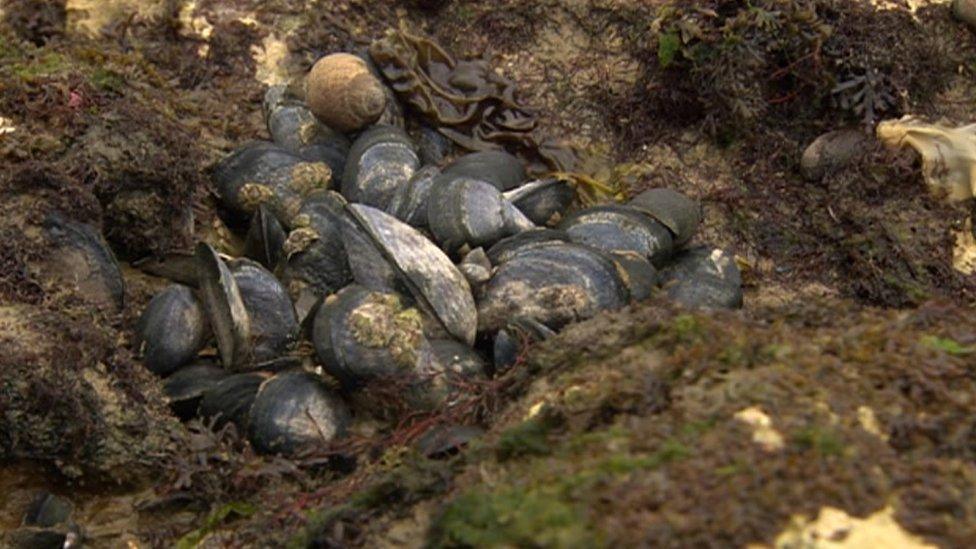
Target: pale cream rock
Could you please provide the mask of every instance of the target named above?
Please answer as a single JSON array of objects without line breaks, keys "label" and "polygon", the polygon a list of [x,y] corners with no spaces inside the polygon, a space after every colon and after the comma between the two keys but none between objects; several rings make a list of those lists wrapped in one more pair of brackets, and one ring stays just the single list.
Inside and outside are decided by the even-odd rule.
[{"label": "pale cream rock", "polygon": [[951,201],[962,201],[973,197],[976,180],[976,124],[954,128],[936,123],[928,123],[911,116],[906,116],[901,119],[881,122],[877,127],[877,136],[882,143],[891,148],[913,147],[921,156],[923,177],[934,192],[944,195]]},{"label": "pale cream rock", "polygon": [[850,516],[841,509],[826,506],[821,509],[816,520],[812,521],[801,515],[794,516],[789,527],[777,537],[773,545],[777,549],[873,549],[888,548],[911,549],[934,549],[938,546],[927,543],[906,531],[894,518],[894,510],[890,505],[863,519]]},{"label": "pale cream rock", "polygon": [[773,428],[771,418],[757,407],[753,406],[742,410],[736,413],[733,417],[737,420],[749,425],[753,430],[752,440],[766,451],[777,451],[782,450],[785,445],[782,435],[778,431]]}]

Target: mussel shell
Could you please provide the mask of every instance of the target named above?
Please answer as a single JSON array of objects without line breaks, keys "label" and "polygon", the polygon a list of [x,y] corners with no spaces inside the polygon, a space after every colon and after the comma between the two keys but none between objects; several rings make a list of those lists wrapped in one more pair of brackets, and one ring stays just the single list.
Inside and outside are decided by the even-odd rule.
[{"label": "mussel shell", "polygon": [[277,358],[288,349],[298,338],[298,323],[293,304],[285,288],[273,274],[256,262],[246,259],[237,259],[229,262],[228,266],[238,286],[245,309],[250,319],[249,337],[251,345],[251,357],[254,362],[259,363]]},{"label": "mussel shell", "polygon": [[350,415],[344,402],[324,385],[315,375],[299,370],[293,370],[280,373],[263,382],[250,409],[249,439],[258,452],[291,454],[317,446],[323,446],[344,435],[350,422]]},{"label": "mussel shell", "polygon": [[455,340],[431,340],[430,345],[434,361],[436,373],[444,377],[446,382],[450,384],[452,378],[471,379],[486,378],[488,374],[488,363],[477,351]]},{"label": "mussel shell", "polygon": [[695,235],[701,222],[700,203],[674,190],[665,188],[656,188],[643,191],[635,197],[627,204],[644,212],[660,222],[671,231],[674,236],[674,248],[680,248],[689,242]]},{"label": "mussel shell", "polygon": [[671,256],[673,243],[671,232],[663,225],[633,208],[617,205],[605,205],[583,209],[568,216],[557,226],[566,232],[574,242],[588,245],[607,252],[631,251],[646,257],[656,266],[663,266]]},{"label": "mussel shell", "polygon": [[555,335],[554,331],[543,324],[531,318],[516,318],[494,336],[492,351],[492,363],[497,374],[501,373],[515,365],[523,351],[523,341],[530,342],[536,342],[543,341]]},{"label": "mussel shell", "polygon": [[28,526],[34,526],[44,528],[51,528],[60,525],[69,523],[74,506],[68,499],[46,492],[41,492],[31,503],[23,519],[23,525]]},{"label": "mussel shell", "polygon": [[597,250],[573,243],[565,243],[527,249],[498,266],[493,277],[486,286],[478,305],[479,331],[494,332],[503,327],[513,318],[526,318],[538,321],[553,329],[558,329],[568,323],[592,317],[601,311],[618,309],[626,304],[629,294],[613,262]]},{"label": "mussel shell", "polygon": [[521,232],[515,235],[503,239],[488,249],[487,256],[492,265],[498,265],[507,261],[524,251],[538,247],[542,247],[563,242],[570,242],[570,236],[563,231],[545,228],[538,228],[532,230]]},{"label": "mussel shell", "polygon": [[526,180],[526,174],[525,167],[518,158],[511,154],[503,151],[478,151],[461,156],[443,170],[444,174],[456,177],[468,177],[488,182],[502,192],[510,190],[518,186]]},{"label": "mussel shell", "polygon": [[[390,266],[394,267],[400,284],[405,287],[423,311],[440,322],[451,336],[470,345],[474,343],[477,326],[477,314],[470,286],[464,276],[443,252],[414,228],[377,209],[357,204],[349,204],[347,209],[359,227],[371,240]],[[358,282],[366,274],[354,273]]]},{"label": "mussel shell", "polygon": [[163,391],[174,414],[183,421],[189,420],[197,415],[199,408],[200,402],[204,394],[214,388],[218,383],[229,375],[227,371],[215,365],[207,363],[191,364],[180,369],[164,380]]},{"label": "mussel shell", "polygon": [[[232,214],[232,220],[241,221],[249,219],[259,203],[265,203],[284,226],[290,227],[292,218],[297,214],[302,202],[307,195],[317,189],[326,188],[330,185],[332,176],[330,167],[325,162],[312,162],[290,151],[272,143],[258,141],[250,143],[233,152],[215,167],[213,177],[222,205]],[[258,197],[248,196],[248,192],[260,188],[265,196]]]},{"label": "mussel shell", "polygon": [[345,208],[346,202],[339,194],[331,191],[322,191],[311,194],[304,202],[297,219],[303,223],[289,237],[289,243],[297,236],[296,231],[302,232],[314,239],[300,250],[290,250],[283,276],[295,300],[304,288],[309,288],[320,297],[337,291],[352,282],[352,274],[342,236],[343,226],[349,222]]},{"label": "mussel shell", "polygon": [[270,270],[274,270],[282,259],[284,254],[283,246],[287,236],[279,221],[264,204],[260,205],[252,218],[245,242],[244,251],[245,256],[254,260]]},{"label": "mussel shell", "polygon": [[619,270],[632,299],[636,301],[643,301],[649,298],[657,285],[659,277],[658,271],[648,259],[634,252],[623,251],[610,254],[612,260],[619,266]]},{"label": "mussel shell", "polygon": [[427,206],[430,192],[436,179],[440,174],[440,170],[435,166],[425,166],[417,171],[406,184],[398,187],[389,204],[386,211],[403,222],[415,227],[422,228],[428,225],[428,215]]},{"label": "mussel shell", "polygon": [[416,133],[416,141],[418,145],[420,159],[424,165],[439,165],[445,157],[451,154],[453,144],[451,140],[435,129],[426,125],[421,125],[419,129]]},{"label": "mussel shell", "polygon": [[732,256],[720,249],[705,246],[691,249],[679,253],[671,264],[661,272],[661,284],[667,296],[688,308],[719,309],[733,309],[742,307],[743,299],[741,274]]},{"label": "mussel shell", "polygon": [[450,455],[485,433],[484,429],[474,426],[452,425],[439,425],[432,428],[419,437],[414,446],[421,454],[429,458],[436,458]]},{"label": "mussel shell", "polygon": [[359,203],[385,210],[399,187],[406,184],[420,166],[420,161],[417,154],[416,147],[405,132],[397,127],[385,125],[376,125],[364,131],[353,144],[346,162],[341,189],[342,195],[350,202]]},{"label": "mussel shell", "polygon": [[199,406],[199,415],[207,421],[214,421],[214,429],[219,429],[229,422],[234,424],[242,434],[247,432],[250,411],[256,395],[262,383],[270,376],[265,372],[251,372],[230,375],[216,383],[212,388],[205,392]]},{"label": "mussel shell", "polygon": [[537,225],[546,225],[555,221],[565,213],[575,198],[575,190],[561,179],[550,178],[530,182],[504,193],[505,198],[518,208],[529,219]]},{"label": "mussel shell", "polygon": [[143,352],[143,360],[146,367],[155,374],[165,376],[173,372],[194,359],[207,342],[210,332],[210,327],[203,307],[188,287],[175,284],[168,287],[153,297],[140,318],[136,330],[137,337]]},{"label": "mussel shell", "polygon": [[418,311],[404,307],[401,298],[394,294],[371,291],[361,286],[351,285],[325,300],[316,314],[312,337],[317,354],[327,372],[338,380],[348,390],[356,389],[375,379],[400,376],[404,373],[415,374],[421,362],[428,361],[430,352],[429,345],[423,334],[422,322]]},{"label": "mussel shell", "polygon": [[343,150],[348,151],[350,145],[348,140],[344,135],[320,122],[305,105],[296,101],[290,101],[281,104],[271,110],[267,119],[268,129],[273,141],[284,148],[296,152],[311,144],[329,144],[334,146],[336,150]]},{"label": "mussel shell", "polygon": [[235,278],[223,261],[207,243],[199,243],[196,249],[198,276],[200,287],[200,294],[208,320],[216,338],[222,362],[225,367],[232,368],[248,364],[252,357],[250,339],[251,321]]},{"label": "mussel shell", "polygon": [[150,275],[166,279],[170,281],[195,288],[199,286],[198,277],[197,260],[194,253],[182,252],[169,252],[159,257],[151,256],[146,257],[132,263],[132,266]]},{"label": "mussel shell", "polygon": [[452,252],[466,244],[471,247],[488,246],[507,236],[531,229],[535,226],[491,184],[481,180],[463,176],[441,175],[434,183],[429,195],[427,219],[430,230],[445,250]]},{"label": "mussel shell", "polygon": [[95,228],[87,224],[71,221],[57,214],[51,214],[44,219],[42,227],[51,247],[50,252],[40,268],[39,276],[56,282],[84,301],[104,311],[116,312],[121,311],[124,305],[124,283],[120,269],[114,255],[102,236]]},{"label": "mussel shell", "polygon": [[492,272],[492,265],[483,248],[479,247],[466,254],[464,258],[458,266],[459,270],[462,272],[473,288],[478,288],[490,279]]}]

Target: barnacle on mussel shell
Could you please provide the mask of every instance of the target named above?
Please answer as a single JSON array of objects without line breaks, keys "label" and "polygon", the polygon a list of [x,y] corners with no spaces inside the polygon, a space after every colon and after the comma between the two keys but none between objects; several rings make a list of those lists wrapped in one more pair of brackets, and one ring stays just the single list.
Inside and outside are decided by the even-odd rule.
[{"label": "barnacle on mussel shell", "polygon": [[237,285],[249,322],[248,338],[250,343],[251,359],[257,364],[277,358],[296,341],[298,333],[298,323],[292,302],[284,286],[273,274],[256,262],[242,258],[229,261],[227,265]]},{"label": "barnacle on mussel shell", "polygon": [[344,435],[350,421],[350,415],[344,402],[324,385],[320,378],[298,369],[279,373],[262,383],[251,405],[248,428],[249,440],[259,452],[270,453],[295,454],[314,446],[326,445],[335,439]]},{"label": "barnacle on mussel shell", "polygon": [[534,224],[520,211],[503,197],[497,188],[487,182],[466,176],[458,176],[443,173],[434,183],[429,195],[427,219],[430,230],[444,249],[451,253],[466,244],[470,247],[488,246],[507,236],[534,228]]},{"label": "barnacle on mussel shell", "polygon": [[733,258],[721,249],[704,246],[684,251],[678,254],[669,266],[661,272],[661,284],[666,294],[672,299],[690,308],[738,308],[742,306],[743,299],[741,274]]},{"label": "barnacle on mussel shell", "polygon": [[658,221],[670,230],[673,236],[675,249],[682,247],[690,241],[696,233],[701,220],[701,207],[698,202],[674,190],[665,188],[657,188],[647,190],[635,196],[627,205],[642,211]]},{"label": "barnacle on mussel shell", "polygon": [[571,322],[593,317],[600,311],[617,309],[625,305],[630,297],[614,263],[599,251],[589,247],[572,243],[560,243],[526,248],[499,265],[492,279],[488,282],[478,303],[479,332],[494,332],[502,328],[513,318],[527,318],[536,320],[553,329],[558,329]]},{"label": "barnacle on mussel shell", "polygon": [[260,204],[265,204],[284,226],[290,227],[294,217],[298,212],[304,199],[315,190],[329,188],[333,175],[328,163],[317,161],[311,162],[273,143],[258,141],[241,147],[222,160],[214,169],[213,177],[221,203],[230,213],[233,221],[242,222],[249,220]]},{"label": "barnacle on mussel shell", "polygon": [[[438,322],[449,335],[470,345],[474,342],[477,326],[477,314],[469,283],[444,252],[414,228],[379,210],[361,204],[351,204],[346,208],[359,231],[343,231],[355,279],[362,284],[364,280],[375,282],[378,287],[370,287],[375,290],[396,291],[398,286],[406,289],[422,310]],[[384,268],[396,275],[396,286],[379,284],[388,277],[377,277],[371,271]],[[370,265],[366,262],[353,261],[352,256],[366,253],[372,258],[384,258],[386,265]],[[359,232],[369,238],[365,240],[352,238]]]},{"label": "barnacle on mussel shell", "polygon": [[249,363],[252,357],[250,339],[251,321],[235,278],[224,262],[207,243],[199,243],[196,249],[198,280],[202,300],[211,328],[215,335],[222,362],[225,367],[233,368]]},{"label": "barnacle on mussel shell", "polygon": [[311,111],[328,126],[347,133],[359,130],[376,122],[383,113],[387,102],[387,96],[382,83],[372,74],[364,60],[355,55],[347,53],[334,53],[319,59],[312,68],[306,78],[306,101]]},{"label": "barnacle on mussel shell", "polygon": [[50,251],[37,266],[39,278],[57,285],[62,290],[69,290],[74,295],[86,302],[105,311],[117,312],[122,310],[124,302],[124,282],[117,262],[111,250],[100,233],[90,225],[69,220],[57,214],[49,214],[42,223],[43,233],[50,245]]},{"label": "barnacle on mussel shell", "polygon": [[284,244],[287,236],[279,221],[263,203],[258,208],[251,220],[244,247],[244,255],[258,262],[269,270],[274,270],[282,259],[284,252]]},{"label": "barnacle on mussel shell", "polygon": [[515,206],[536,225],[545,225],[556,222],[567,210],[575,198],[575,190],[560,178],[548,178],[529,182],[504,193],[504,197]]},{"label": "barnacle on mussel shell", "polygon": [[160,376],[166,376],[194,359],[207,342],[211,330],[204,309],[189,287],[173,284],[152,298],[141,317],[136,328],[137,343],[142,349],[144,363],[149,370]]},{"label": "barnacle on mussel shell", "polygon": [[202,362],[202,363],[185,366],[166,378],[163,385],[163,391],[174,414],[180,419],[185,421],[197,416],[199,409],[200,402],[204,394],[211,390],[221,381],[229,375],[227,371],[213,364]]},{"label": "barnacle on mussel shell", "polygon": [[242,434],[247,432],[251,408],[261,384],[271,376],[265,372],[251,372],[230,375],[217,382],[213,387],[204,393],[199,405],[199,415],[203,418],[212,423],[215,429],[219,429],[228,423],[233,423]]},{"label": "barnacle on mussel shell", "polygon": [[308,196],[294,222],[295,227],[289,235],[284,247],[287,259],[283,277],[293,298],[297,300],[302,291],[307,289],[319,297],[338,291],[352,281],[348,258],[342,239],[342,226],[349,221],[345,210],[346,202],[339,194],[331,191],[320,191]]},{"label": "barnacle on mussel shell", "polygon": [[341,194],[350,202],[364,204],[386,210],[399,186],[405,185],[420,167],[420,162],[415,145],[404,131],[396,127],[385,125],[378,125],[370,128],[362,133],[353,144],[348,157],[342,179]]},{"label": "barnacle on mussel shell", "polygon": [[624,251],[631,251],[646,257],[656,266],[662,266],[671,256],[673,243],[672,234],[665,226],[636,209],[620,205],[606,205],[590,207],[576,212],[568,216],[558,225],[559,229],[564,230],[574,242],[589,245],[607,252]]},{"label": "barnacle on mussel shell", "polygon": [[401,298],[396,294],[371,291],[361,286],[352,285],[329,297],[317,312],[313,332],[313,340],[318,356],[328,373],[340,381],[346,389],[355,389],[374,379],[392,377],[408,377],[416,374],[421,363],[430,360],[428,342],[424,335],[423,323],[419,310],[405,307]]}]

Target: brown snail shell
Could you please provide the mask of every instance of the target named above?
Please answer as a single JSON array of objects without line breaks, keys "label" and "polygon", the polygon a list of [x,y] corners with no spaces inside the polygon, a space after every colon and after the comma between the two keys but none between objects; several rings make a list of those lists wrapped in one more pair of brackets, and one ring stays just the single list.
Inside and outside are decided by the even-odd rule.
[{"label": "brown snail shell", "polygon": [[306,100],[309,108],[318,118],[328,126],[343,132],[353,132],[376,122],[385,110],[387,99],[383,85],[370,71],[365,62],[357,56],[346,53],[335,53],[319,59],[308,74],[306,82]]}]

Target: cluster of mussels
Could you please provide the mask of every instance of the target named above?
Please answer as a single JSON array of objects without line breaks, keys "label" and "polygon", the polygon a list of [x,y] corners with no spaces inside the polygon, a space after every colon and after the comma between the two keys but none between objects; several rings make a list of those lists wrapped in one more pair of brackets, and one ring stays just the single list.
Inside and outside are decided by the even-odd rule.
[{"label": "cluster of mussels", "polygon": [[[165,389],[177,415],[234,423],[258,451],[290,454],[343,437],[352,416],[348,408],[370,383],[389,384],[412,408],[430,410],[456,401],[475,380],[490,378],[514,364],[524,342],[545,338],[569,323],[649,297],[657,289],[690,306],[738,307],[742,300],[738,269],[727,254],[709,247],[686,248],[700,224],[699,204],[673,190],[653,188],[625,204],[602,205],[568,213],[575,191],[556,178],[529,181],[523,163],[503,150],[468,153],[446,163],[445,144],[430,130],[413,139],[406,129],[394,95],[364,57],[336,53],[320,60],[306,78],[304,99],[286,87],[271,87],[263,105],[272,142],[250,142],[219,163],[213,175],[226,222],[247,238],[240,258],[227,257],[201,242],[176,283],[152,298],[137,329],[147,368],[166,378]],[[301,338],[310,338],[321,367],[335,382],[329,383],[291,358]],[[215,338],[221,365],[195,363],[199,353]]]}]

